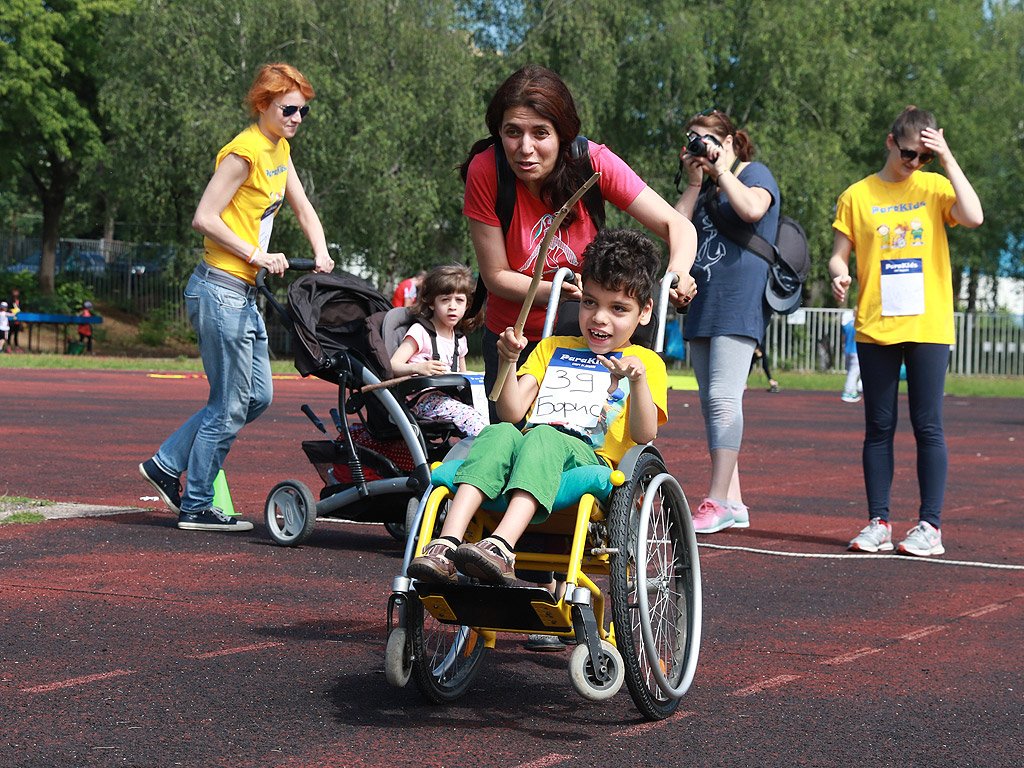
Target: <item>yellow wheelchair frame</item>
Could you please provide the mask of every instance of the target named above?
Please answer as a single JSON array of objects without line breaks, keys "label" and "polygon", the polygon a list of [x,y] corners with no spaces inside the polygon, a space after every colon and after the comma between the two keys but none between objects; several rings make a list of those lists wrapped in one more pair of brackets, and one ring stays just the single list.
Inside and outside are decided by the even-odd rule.
[{"label": "yellow wheelchair frame", "polygon": [[[495,647],[498,633],[545,634],[574,639],[577,645],[569,660],[570,681],[587,700],[602,701],[616,694],[624,681],[643,716],[656,721],[672,714],[693,680],[699,652],[702,609],[697,542],[684,492],[667,470],[658,450],[651,445],[632,448],[609,477],[604,494],[584,493],[573,506],[553,512],[547,521],[531,526],[516,548],[516,567],[522,569],[565,573],[566,590],[559,598],[540,586],[490,586],[462,576],[456,584],[421,583],[405,576],[405,569],[437,531],[455,490],[445,485],[432,486],[423,497],[407,544],[402,574],[395,578],[389,604],[385,671],[388,683],[401,688],[411,677],[423,695],[436,704],[455,700],[466,692],[481,667],[487,649]],[[466,541],[478,541],[493,531],[501,514],[480,509],[467,532]],[[468,441],[462,441],[452,453],[465,454]],[[595,579],[608,582],[607,596]]]}]

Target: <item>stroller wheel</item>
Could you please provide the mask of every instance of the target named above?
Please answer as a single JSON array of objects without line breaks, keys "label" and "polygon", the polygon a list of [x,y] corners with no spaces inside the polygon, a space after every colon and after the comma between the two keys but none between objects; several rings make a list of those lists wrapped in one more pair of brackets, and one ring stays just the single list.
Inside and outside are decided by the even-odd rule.
[{"label": "stroller wheel", "polygon": [[282,546],[297,546],[306,540],[312,532],[316,521],[316,500],[307,486],[298,480],[286,480],[277,484],[268,495],[265,505],[265,520],[268,531],[276,543]]}]

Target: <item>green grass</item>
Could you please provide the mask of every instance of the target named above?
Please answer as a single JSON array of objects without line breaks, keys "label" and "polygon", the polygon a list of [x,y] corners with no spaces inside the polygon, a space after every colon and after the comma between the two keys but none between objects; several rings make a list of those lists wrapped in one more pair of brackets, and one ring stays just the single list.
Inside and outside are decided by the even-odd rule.
[{"label": "green grass", "polygon": [[25,511],[24,507],[35,507],[52,506],[54,502],[24,497],[16,497],[0,495],[0,516],[11,509],[18,510],[7,516],[0,518],[0,524],[33,524],[45,521],[45,516],[37,512]]},{"label": "green grass", "polygon": [[0,520],[0,525],[13,524],[34,524],[42,522],[46,520],[45,516],[41,514],[32,512],[18,512]]},{"label": "green grass", "polygon": [[[202,372],[201,359],[181,356],[174,358],[161,358],[78,356],[33,353],[29,354],[0,354],[0,368],[25,368],[95,370],[124,370],[180,372]],[[950,376],[946,379],[946,395],[957,396],[1024,398],[1024,377],[966,376]],[[794,372],[778,371],[775,376],[784,390],[842,391],[845,374],[840,373]],[[274,374],[296,374],[292,360],[276,360],[271,363]],[[688,369],[677,370],[669,368],[670,380],[677,379],[684,390],[693,372]],[[750,388],[767,387],[762,370],[756,369],[748,379]],[[481,357],[469,357],[466,364],[469,370],[482,371],[484,366]],[[901,392],[907,387],[903,382]]]}]

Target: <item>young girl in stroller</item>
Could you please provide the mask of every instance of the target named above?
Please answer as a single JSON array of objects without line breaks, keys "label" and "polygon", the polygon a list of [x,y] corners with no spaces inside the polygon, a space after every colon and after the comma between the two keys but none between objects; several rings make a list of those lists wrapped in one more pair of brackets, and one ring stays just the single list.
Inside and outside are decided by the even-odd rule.
[{"label": "young girl in stroller", "polygon": [[[425,277],[411,311],[417,322],[410,326],[402,342],[391,357],[392,370],[396,376],[416,375],[427,376],[465,372],[468,347],[464,331],[472,330],[476,319],[464,317],[473,299],[476,281],[469,269],[463,265],[451,264],[436,267]],[[437,390],[429,389],[414,396],[409,408],[417,417],[439,421],[450,421],[468,437],[476,436],[488,423],[487,418],[471,406]]]}]

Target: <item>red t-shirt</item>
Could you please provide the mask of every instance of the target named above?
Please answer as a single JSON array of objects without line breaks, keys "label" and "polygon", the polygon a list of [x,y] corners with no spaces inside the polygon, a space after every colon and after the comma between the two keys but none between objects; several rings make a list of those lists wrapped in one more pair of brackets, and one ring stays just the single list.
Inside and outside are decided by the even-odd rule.
[{"label": "red t-shirt", "polygon": [[[540,245],[557,210],[553,210],[531,195],[524,184],[516,179],[516,207],[505,241],[507,259],[511,268],[532,277]],[[474,156],[469,166],[465,192],[463,215],[488,225],[500,227],[501,223],[494,210],[497,193],[497,172],[495,167],[494,146]],[[603,198],[622,210],[627,209],[646,186],[645,182],[622,160],[605,146],[589,142],[589,151],[594,170],[602,173],[599,184]],[[566,266],[578,273],[582,265],[581,256],[584,249],[593,239],[597,231],[583,202],[576,205],[577,220],[568,228],[563,226],[551,240],[544,268],[545,279],[550,280],[559,267]],[[522,304],[489,293],[485,321],[488,328],[498,334],[514,324]],[[544,308],[533,307],[524,327],[526,338],[538,341],[543,327]]]}]

